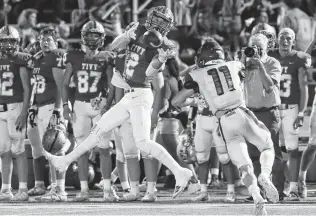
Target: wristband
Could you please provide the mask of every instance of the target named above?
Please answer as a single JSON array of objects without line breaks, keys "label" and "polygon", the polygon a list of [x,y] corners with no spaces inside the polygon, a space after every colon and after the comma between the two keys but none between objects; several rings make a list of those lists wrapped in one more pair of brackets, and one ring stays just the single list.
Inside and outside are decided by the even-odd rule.
[{"label": "wristband", "polygon": [[68,107],[68,102],[64,102],[66,103],[63,103],[63,107],[67,105]]},{"label": "wristband", "polygon": [[60,112],[62,110],[59,108],[54,108],[54,111],[56,111]]},{"label": "wristband", "polygon": [[298,115],[298,117],[304,117],[304,112],[299,112]]}]

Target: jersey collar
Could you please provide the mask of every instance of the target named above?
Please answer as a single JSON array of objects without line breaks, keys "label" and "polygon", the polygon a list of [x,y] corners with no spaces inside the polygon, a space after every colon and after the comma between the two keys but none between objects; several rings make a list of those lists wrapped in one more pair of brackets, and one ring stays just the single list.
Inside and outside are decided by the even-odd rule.
[{"label": "jersey collar", "polygon": [[226,62],[225,61],[221,59],[217,59],[215,60],[207,61],[205,64],[205,66],[209,65],[213,65],[218,64]]}]

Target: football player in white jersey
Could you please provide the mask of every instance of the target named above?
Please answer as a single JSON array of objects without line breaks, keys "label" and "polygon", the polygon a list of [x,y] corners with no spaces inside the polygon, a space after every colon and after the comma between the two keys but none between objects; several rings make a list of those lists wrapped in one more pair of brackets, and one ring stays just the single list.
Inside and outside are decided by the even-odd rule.
[{"label": "football player in white jersey", "polygon": [[[149,12],[145,25],[134,24],[129,30],[115,38],[111,45],[111,49],[119,51],[125,49],[128,56],[126,65],[123,74],[116,74],[120,80],[125,91],[125,95],[118,103],[108,110],[96,124],[87,138],[73,151],[66,156],[58,157],[50,154],[44,151],[45,154],[49,161],[60,171],[66,170],[70,163],[75,160],[83,154],[96,146],[105,133],[117,127],[130,118],[133,129],[133,134],[137,147],[144,152],[151,155],[170,169],[174,174],[176,178],[176,186],[173,196],[174,198],[180,194],[191,180],[193,176],[192,171],[181,167],[163,147],[150,139],[151,121],[151,115],[154,126],[158,119],[158,112],[154,110],[155,117],[152,115],[153,95],[150,86],[152,79],[156,76],[163,80],[163,74],[158,72],[161,71],[163,65],[169,58],[173,57],[175,53],[167,43],[166,35],[171,29],[173,22],[173,15],[170,9],[164,6],[153,7]],[[151,36],[156,37],[156,42],[149,42]]]},{"label": "football player in white jersey", "polygon": [[[256,208],[256,215],[266,215],[264,200],[260,193],[257,183],[261,186],[268,200],[274,202],[278,202],[278,192],[270,180],[270,176],[274,159],[274,152],[273,143],[269,132],[262,122],[258,121],[254,114],[245,107],[242,88],[241,86],[240,75],[244,67],[242,63],[235,61],[224,62],[224,49],[214,40],[210,40],[201,47],[196,58],[196,62],[198,69],[192,71],[187,75],[183,90],[178,94],[182,94],[177,99],[172,101],[173,105],[175,106],[198,92],[204,96],[212,112],[217,117],[219,124],[219,129],[226,144],[227,150],[232,162],[237,166],[242,174],[242,178],[245,185],[249,188],[249,193],[253,196]],[[246,140],[256,145],[260,152],[261,173],[258,178],[254,175],[252,163],[248,155]]]}]

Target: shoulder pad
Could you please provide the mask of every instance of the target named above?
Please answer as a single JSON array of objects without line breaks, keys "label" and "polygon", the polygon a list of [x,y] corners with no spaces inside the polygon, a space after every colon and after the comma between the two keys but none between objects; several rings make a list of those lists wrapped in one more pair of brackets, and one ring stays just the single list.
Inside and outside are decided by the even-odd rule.
[{"label": "shoulder pad", "polygon": [[56,49],[51,52],[51,53],[58,56],[63,56],[66,52],[66,50],[62,49]]},{"label": "shoulder pad", "polygon": [[29,61],[31,58],[33,56],[27,53],[21,52],[16,52],[15,55],[16,58],[23,61]]},{"label": "shoulder pad", "polygon": [[297,56],[302,59],[309,58],[311,58],[311,56],[307,53],[301,51],[297,51]]}]

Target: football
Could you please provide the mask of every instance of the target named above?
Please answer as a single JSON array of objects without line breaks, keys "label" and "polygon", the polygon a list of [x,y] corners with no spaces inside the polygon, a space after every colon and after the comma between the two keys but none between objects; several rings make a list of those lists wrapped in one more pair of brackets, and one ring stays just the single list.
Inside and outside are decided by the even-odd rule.
[{"label": "football", "polygon": [[143,38],[144,44],[145,44],[150,47],[157,47],[161,46],[162,42],[163,42],[163,38],[161,34],[158,32],[154,30],[149,30],[144,33]]}]

